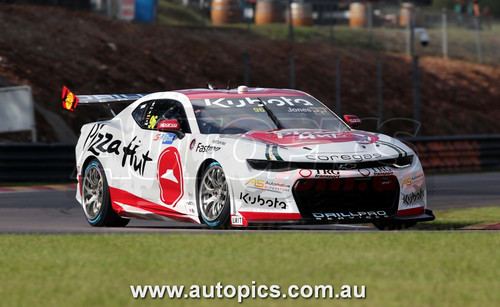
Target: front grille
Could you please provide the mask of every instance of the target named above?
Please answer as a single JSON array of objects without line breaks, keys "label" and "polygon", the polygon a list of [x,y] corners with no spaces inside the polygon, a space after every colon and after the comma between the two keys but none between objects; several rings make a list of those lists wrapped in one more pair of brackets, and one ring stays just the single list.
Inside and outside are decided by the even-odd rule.
[{"label": "front grille", "polygon": [[362,212],[382,210],[388,214],[392,214],[396,212],[399,198],[399,184],[396,176],[376,176],[374,177],[346,178],[318,179],[300,179],[293,185],[293,195],[303,218],[309,218],[313,217],[313,213],[341,213]]}]

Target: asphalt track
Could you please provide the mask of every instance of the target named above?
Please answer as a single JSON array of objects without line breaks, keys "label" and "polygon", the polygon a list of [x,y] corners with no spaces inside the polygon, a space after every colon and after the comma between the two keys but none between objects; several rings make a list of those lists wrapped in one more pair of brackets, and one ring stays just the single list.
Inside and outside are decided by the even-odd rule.
[{"label": "asphalt track", "polygon": [[[81,208],[74,198],[75,190],[66,190],[64,191],[32,191],[0,192],[0,233],[88,233],[92,234],[103,233],[203,233],[207,232],[216,233],[235,233],[260,231],[285,231],[289,232],[306,231],[371,231],[375,229],[369,226],[347,225],[321,225],[283,226],[268,230],[257,229],[210,230],[199,225],[175,222],[166,222],[139,220],[132,220],[126,228],[97,228],[89,226],[86,221]],[[488,206],[500,206],[500,173],[486,173],[484,174],[467,174],[427,176],[427,184],[429,208],[434,210],[441,209],[466,208]]]}]

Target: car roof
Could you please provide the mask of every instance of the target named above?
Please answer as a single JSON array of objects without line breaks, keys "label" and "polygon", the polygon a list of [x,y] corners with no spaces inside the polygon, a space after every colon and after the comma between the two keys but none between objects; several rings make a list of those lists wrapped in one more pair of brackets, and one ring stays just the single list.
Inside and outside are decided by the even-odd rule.
[{"label": "car roof", "polygon": [[249,97],[263,97],[286,96],[300,96],[305,97],[310,96],[302,91],[287,89],[259,88],[244,88],[240,86],[240,87],[236,89],[225,90],[215,89],[217,90],[203,89],[190,89],[174,91],[183,94],[191,100],[202,99],[225,98],[233,98],[235,99]]}]

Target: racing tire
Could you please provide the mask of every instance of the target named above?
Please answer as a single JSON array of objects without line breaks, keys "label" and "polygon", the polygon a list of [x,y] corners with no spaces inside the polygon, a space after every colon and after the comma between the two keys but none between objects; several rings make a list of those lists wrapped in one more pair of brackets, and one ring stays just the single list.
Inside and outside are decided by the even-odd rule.
[{"label": "racing tire", "polygon": [[84,172],[82,182],[82,206],[88,222],[91,226],[98,227],[124,227],[129,223],[129,219],[122,218],[113,210],[109,193],[109,189],[103,168],[99,161],[94,159],[87,166]]},{"label": "racing tire", "polygon": [[410,228],[416,225],[418,223],[414,221],[407,221],[405,222],[387,222],[373,223],[376,228],[380,230],[402,230]]},{"label": "racing tire", "polygon": [[198,196],[198,209],[201,220],[207,225],[212,228],[225,228],[229,227],[230,205],[230,200],[228,184],[225,175],[221,166],[218,162],[212,162],[204,171],[199,185]]}]

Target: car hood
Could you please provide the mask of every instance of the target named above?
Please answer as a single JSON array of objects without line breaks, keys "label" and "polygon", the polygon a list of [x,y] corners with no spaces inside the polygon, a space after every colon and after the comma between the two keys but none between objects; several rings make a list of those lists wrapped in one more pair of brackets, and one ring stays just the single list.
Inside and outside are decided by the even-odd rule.
[{"label": "car hood", "polygon": [[241,138],[251,141],[266,147],[264,150],[253,151],[258,155],[264,154],[264,158],[268,160],[301,161],[349,162],[395,158],[413,154],[413,151],[400,141],[385,135],[381,134],[355,130],[338,132],[318,129],[281,129],[277,130],[254,130],[242,135]]}]

